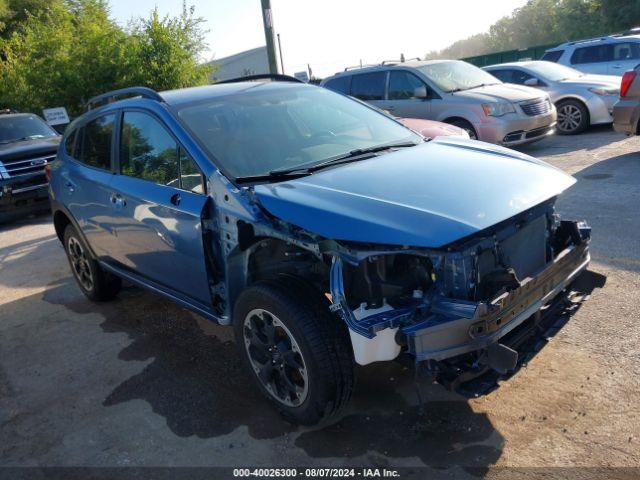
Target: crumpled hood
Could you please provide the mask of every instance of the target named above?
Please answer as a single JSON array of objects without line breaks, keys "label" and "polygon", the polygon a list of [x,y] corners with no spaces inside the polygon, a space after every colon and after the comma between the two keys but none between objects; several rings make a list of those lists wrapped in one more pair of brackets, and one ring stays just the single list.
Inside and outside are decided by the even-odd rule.
[{"label": "crumpled hood", "polygon": [[402,149],[370,159],[334,167],[299,179],[255,186],[256,197],[263,207],[273,216],[329,239],[395,245],[437,248],[492,226],[553,197],[575,183],[575,179],[554,167],[532,157],[498,146],[452,137],[443,137],[418,146]]},{"label": "crumpled hood", "polygon": [[490,85],[469,90],[464,90],[460,92],[453,93],[454,96],[459,97],[459,96],[486,102],[506,101],[515,103],[540,99],[544,99],[548,96],[544,93],[531,87],[508,84],[498,84],[494,85]]}]

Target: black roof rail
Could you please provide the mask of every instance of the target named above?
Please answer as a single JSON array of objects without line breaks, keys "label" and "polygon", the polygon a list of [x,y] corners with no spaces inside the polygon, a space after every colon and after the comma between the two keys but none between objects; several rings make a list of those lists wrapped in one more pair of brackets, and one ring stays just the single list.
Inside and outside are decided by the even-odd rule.
[{"label": "black roof rail", "polygon": [[130,88],[125,88],[108,92],[91,98],[87,103],[87,110],[91,110],[97,104],[104,101],[109,103],[116,100],[118,97],[126,95],[138,96],[161,102],[165,101],[157,92],[150,88],[146,87],[128,87]]},{"label": "black roof rail", "polygon": [[243,77],[239,77],[221,81],[215,83],[218,84],[222,84],[244,82],[248,81],[267,80],[280,81],[285,82],[306,83],[301,80],[297,78],[288,75],[278,74],[257,74]]},{"label": "black roof rail", "polygon": [[0,115],[5,114],[12,114],[19,113],[19,111],[14,109],[8,108],[4,108],[6,109],[0,109]]}]

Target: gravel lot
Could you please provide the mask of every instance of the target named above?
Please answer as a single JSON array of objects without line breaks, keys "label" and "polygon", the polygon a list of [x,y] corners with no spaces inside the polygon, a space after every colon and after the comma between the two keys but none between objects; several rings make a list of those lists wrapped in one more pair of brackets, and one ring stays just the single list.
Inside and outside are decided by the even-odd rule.
[{"label": "gravel lot", "polygon": [[132,287],[125,289],[116,302],[93,305],[82,296],[72,278],[63,252],[48,217],[39,217],[0,227],[0,465],[93,466],[248,466],[296,465],[301,466],[429,466],[452,476],[469,477],[473,472],[459,467],[516,466],[640,466],[640,198],[640,139],[627,139],[604,127],[576,137],[552,137],[522,149],[576,176],[578,182],[558,203],[563,216],[586,218],[593,227],[592,266],[581,280],[593,293],[549,344],[524,368],[490,395],[468,401],[435,385],[423,385],[424,415],[420,416],[411,372],[396,364],[359,368],[355,398],[343,416],[331,424],[313,428],[295,428],[279,419],[241,369],[229,329],[208,322],[153,295]]}]

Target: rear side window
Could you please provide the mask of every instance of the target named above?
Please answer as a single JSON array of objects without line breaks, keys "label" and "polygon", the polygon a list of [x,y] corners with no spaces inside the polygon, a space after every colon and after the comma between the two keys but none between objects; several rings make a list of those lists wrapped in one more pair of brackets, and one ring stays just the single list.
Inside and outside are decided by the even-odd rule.
[{"label": "rear side window", "polygon": [[629,43],[618,43],[613,45],[613,60],[620,61],[640,59],[640,43]]},{"label": "rear side window", "polygon": [[571,58],[571,64],[580,64],[593,63],[606,62],[611,60],[611,51],[612,49],[610,44],[601,45],[579,48],[577,48],[574,52]]},{"label": "rear side window", "polygon": [[98,118],[86,124],[79,132],[74,157],[78,160],[90,166],[102,169],[109,170],[111,163],[111,153],[112,137],[115,121],[115,114],[110,114]]},{"label": "rear side window", "polygon": [[513,75],[513,71],[511,70],[490,70],[489,73],[505,83],[513,83],[512,81]]},{"label": "rear side window", "polygon": [[528,80],[534,78],[534,77],[520,70],[509,69],[507,70],[498,70],[490,71],[490,73],[505,83],[509,83],[523,85]]},{"label": "rear side window", "polygon": [[325,87],[337,92],[349,95],[350,91],[351,83],[351,75],[345,75],[347,76],[338,77],[330,80],[326,82]]},{"label": "rear side window", "polygon": [[388,98],[390,100],[408,100],[417,98],[415,94],[416,89],[425,86],[424,82],[410,72],[402,71],[390,71]]},{"label": "rear side window", "polygon": [[558,62],[558,61],[564,52],[564,50],[558,50],[554,51],[546,52],[541,59],[541,60],[553,62]]},{"label": "rear side window", "polygon": [[382,100],[384,99],[385,82],[386,72],[376,72],[364,74],[356,75],[352,76],[351,87],[351,95],[363,101]]}]

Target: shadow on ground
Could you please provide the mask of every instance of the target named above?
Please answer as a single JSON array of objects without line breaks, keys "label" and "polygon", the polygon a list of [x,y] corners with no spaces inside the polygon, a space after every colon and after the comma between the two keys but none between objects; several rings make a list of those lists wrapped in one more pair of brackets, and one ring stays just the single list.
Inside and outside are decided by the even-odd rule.
[{"label": "shadow on ground", "polygon": [[[286,423],[264,399],[242,367],[227,327],[211,326],[204,320],[158,297],[133,287],[126,287],[116,301],[102,304],[91,303],[80,294],[72,279],[68,278],[45,291],[44,300],[50,303],[63,305],[77,314],[100,313],[106,319],[100,326],[105,333],[126,333],[132,342],[117,355],[123,361],[149,361],[143,370],[118,385],[102,403],[107,407],[138,399],[146,401],[155,413],[165,418],[169,428],[176,436],[210,438],[228,434],[244,425],[252,438],[259,439],[274,439],[293,433],[295,446],[314,458],[350,458],[368,455],[378,465],[391,458],[418,458],[427,465],[436,468],[456,466],[484,468],[493,465],[501,456],[504,440],[485,413],[476,413],[463,397],[447,392],[440,386],[422,384],[421,389],[426,404],[419,410],[412,370],[395,363],[366,366],[358,368],[358,383],[351,403],[343,415],[330,424],[312,428],[298,428]],[[594,272],[586,272],[575,282],[576,290],[587,293],[604,286],[606,278]]]},{"label": "shadow on ground", "polygon": [[312,457],[352,457],[371,453],[386,457],[419,457],[425,464],[438,467],[459,466],[482,467],[492,465],[500,457],[503,440],[486,415],[475,413],[464,398],[445,393],[446,399],[430,401],[429,389],[442,393],[439,386],[426,386],[424,416],[419,413],[411,371],[397,364],[359,368],[359,380],[352,402],[343,416],[331,424],[312,429],[297,428],[285,422],[265,400],[243,369],[226,327],[212,326],[213,334],[205,334],[201,327],[205,321],[165,300],[132,287],[126,288],[113,303],[94,304],[81,297],[71,277],[52,287],[44,293],[44,301],[64,306],[78,314],[99,313],[106,318],[100,326],[106,333],[125,332],[132,342],[117,355],[122,360],[149,361],[142,371],[121,383],[108,395],[103,404],[107,407],[137,399],[146,400],[156,414],[163,416],[172,432],[181,437],[211,438],[227,434],[244,425],[255,439],[278,438],[290,433],[298,435],[294,444]]}]

